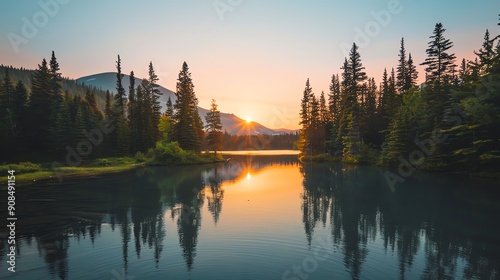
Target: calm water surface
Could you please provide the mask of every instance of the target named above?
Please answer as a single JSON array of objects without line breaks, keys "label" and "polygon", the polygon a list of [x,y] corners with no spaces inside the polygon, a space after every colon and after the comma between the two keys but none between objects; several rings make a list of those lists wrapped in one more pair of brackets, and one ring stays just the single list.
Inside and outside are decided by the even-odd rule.
[{"label": "calm water surface", "polygon": [[18,190],[17,254],[16,273],[7,273],[5,230],[0,231],[0,279],[205,279],[500,279],[500,198],[498,182],[453,175],[417,173],[391,190],[383,176],[386,170],[371,167],[330,164],[300,164],[293,155],[270,156],[232,155],[232,160],[225,164],[170,168],[164,167],[144,168],[125,173],[82,180],[68,180],[62,183],[30,186]]}]

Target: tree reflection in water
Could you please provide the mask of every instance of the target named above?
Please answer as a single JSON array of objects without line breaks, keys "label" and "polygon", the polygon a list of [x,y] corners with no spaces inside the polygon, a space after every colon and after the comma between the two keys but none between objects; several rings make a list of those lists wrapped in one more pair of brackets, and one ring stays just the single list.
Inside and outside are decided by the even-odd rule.
[{"label": "tree reflection in water", "polygon": [[[298,166],[303,176],[301,199],[301,217],[297,217],[298,224],[302,220],[305,236],[304,244],[310,245],[318,228],[328,228],[336,251],[342,255],[343,264],[353,279],[366,278],[364,272],[371,254],[393,254],[398,258],[399,279],[415,276],[415,262],[419,259],[418,277],[425,279],[496,279],[500,277],[499,228],[497,221],[500,209],[498,192],[470,186],[459,177],[416,173],[392,192],[385,181],[382,170],[373,167],[344,165],[336,163],[309,163],[299,164],[295,157],[251,157],[241,156],[225,164],[200,166],[143,168],[116,176],[106,176],[96,179],[69,182],[62,185],[48,185],[27,187],[17,194],[20,201],[26,202],[17,214],[24,226],[17,228],[19,255],[34,242],[50,274],[61,279],[71,278],[68,260],[68,252],[71,241],[89,238],[92,244],[99,238],[104,224],[109,224],[111,230],[119,232],[121,239],[121,259],[125,273],[128,274],[131,260],[142,259],[146,251],[157,269],[161,268],[166,236],[165,219],[172,219],[177,228],[178,243],[188,272],[194,268],[202,222],[202,211],[205,199],[212,219],[204,219],[205,223],[213,221],[216,226],[222,218],[223,204],[225,198],[225,184],[245,179],[249,172],[254,176],[271,165]],[[5,263],[7,245],[0,241],[0,262]],[[380,242],[384,252],[376,252],[372,243]]]},{"label": "tree reflection in water", "polygon": [[[474,189],[457,180],[448,177],[437,183],[433,175],[417,174],[393,192],[387,187],[382,171],[377,168],[336,164],[303,163],[300,167],[303,177],[302,209],[304,229],[309,246],[315,230],[319,223],[325,226],[326,217],[329,213],[332,239],[335,245],[340,247],[344,256],[344,264],[353,279],[360,279],[363,265],[370,253],[366,244],[374,241],[380,234],[386,252],[396,250],[399,261],[400,279],[406,279],[408,272],[412,269],[417,252],[422,248],[425,253],[425,267],[420,278],[427,279],[454,279],[461,276],[468,279],[495,279],[500,276],[499,242],[500,228],[496,222],[500,207],[493,202],[498,200],[498,193],[492,198],[488,197],[488,190]],[[463,258],[466,264],[463,271],[457,271],[458,258]],[[480,221],[474,216],[476,212],[482,213]]]}]

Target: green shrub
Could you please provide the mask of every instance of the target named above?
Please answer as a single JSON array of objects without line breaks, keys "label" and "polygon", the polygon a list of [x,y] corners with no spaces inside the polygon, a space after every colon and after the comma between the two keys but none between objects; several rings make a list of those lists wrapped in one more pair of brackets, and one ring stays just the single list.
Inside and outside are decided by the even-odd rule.
[{"label": "green shrub", "polygon": [[135,161],[138,163],[146,162],[148,160],[147,156],[143,153],[139,151],[135,155]]},{"label": "green shrub", "polygon": [[157,142],[154,152],[154,159],[155,161],[167,164],[185,163],[188,156],[186,151],[185,151],[179,146],[178,142],[172,142],[165,144],[161,142]]}]

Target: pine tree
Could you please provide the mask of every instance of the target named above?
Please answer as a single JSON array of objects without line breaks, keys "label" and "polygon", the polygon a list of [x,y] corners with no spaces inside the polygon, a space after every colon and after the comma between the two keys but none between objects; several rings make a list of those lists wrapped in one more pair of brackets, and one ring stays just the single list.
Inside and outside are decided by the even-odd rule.
[{"label": "pine tree", "polygon": [[118,54],[118,59],[116,63],[117,70],[116,79],[117,77],[116,86],[117,93],[114,97],[115,100],[113,110],[113,119],[115,126],[115,130],[112,135],[115,155],[124,155],[128,154],[129,150],[129,131],[128,123],[126,117],[126,107],[127,99],[124,87],[123,88],[122,80],[124,76],[121,69],[121,59]]},{"label": "pine tree", "polygon": [[331,119],[330,116],[326,102],[324,91],[322,91],[320,96],[319,103],[320,118],[320,122],[324,125],[325,125],[330,122]]},{"label": "pine tree", "polygon": [[220,116],[220,112],[217,108],[216,100],[212,99],[210,111],[207,114],[205,118],[206,120],[206,127],[207,135],[206,139],[208,148],[213,151],[217,155],[217,151],[222,149],[222,125]]},{"label": "pine tree", "polygon": [[[136,143],[135,144],[135,148],[139,151],[145,151],[149,148],[145,143],[144,138],[144,134],[145,128],[144,124],[147,116],[143,113],[144,103],[144,96],[143,92],[144,92],[142,85],[138,85],[135,92],[136,94],[136,105],[135,109],[136,113],[135,120],[136,125],[135,128],[137,131],[137,138],[135,139]],[[144,81],[140,84],[144,83]]]},{"label": "pine tree", "polygon": [[47,151],[50,140],[51,125],[50,118],[52,111],[52,99],[51,92],[52,88],[51,79],[51,73],[44,58],[41,65],[38,65],[38,69],[33,72],[29,109],[29,136],[28,138],[37,140],[29,143],[34,151]]},{"label": "pine tree", "polygon": [[169,96],[167,101],[166,104],[166,108],[165,115],[170,118],[172,118],[173,114],[173,106],[170,96]]},{"label": "pine tree", "polygon": [[407,80],[409,76],[408,73],[408,62],[406,59],[406,52],[404,42],[404,38],[402,38],[401,41],[401,46],[399,56],[399,61],[397,69],[397,75],[396,80],[397,78],[396,84],[398,91],[400,95],[410,89],[409,84]]},{"label": "pine tree", "polygon": [[332,75],[332,77],[330,85],[330,91],[328,101],[329,99],[329,106],[330,114],[334,122],[335,122],[339,119],[341,112],[341,91],[339,78],[337,73],[337,75]]},{"label": "pine tree", "polygon": [[138,118],[138,113],[137,109],[138,103],[135,90],[135,76],[133,71],[131,71],[129,76],[130,78],[129,82],[128,101],[128,116],[130,128],[130,150],[132,154],[134,154],[139,151],[138,146],[138,137],[139,137],[137,120]]},{"label": "pine tree", "polygon": [[401,96],[397,94],[396,81],[395,73],[394,68],[392,68],[391,73],[391,75],[389,79],[389,94],[388,103],[389,109],[391,116],[393,116],[397,110],[401,102]]},{"label": "pine tree", "polygon": [[151,119],[152,123],[151,125],[153,130],[152,132],[154,136],[154,140],[155,142],[160,139],[158,127],[159,122],[161,114],[161,106],[159,100],[159,96],[163,94],[159,91],[159,86],[157,83],[159,79],[154,70],[152,62],[150,62],[149,67],[149,81],[148,79],[149,84],[148,93],[150,96],[151,104],[152,108],[151,112],[152,114]]},{"label": "pine tree", "polygon": [[365,67],[362,66],[360,55],[358,51],[358,47],[354,42],[349,55],[349,60],[346,59],[342,68],[340,68],[344,70],[342,83],[344,91],[345,99],[343,103],[343,107],[346,111],[346,114],[352,113],[357,115],[359,108],[358,99],[361,92],[362,85],[366,82],[367,78],[366,74],[364,71]]},{"label": "pine tree", "polygon": [[305,88],[303,93],[303,97],[301,101],[300,122],[299,124],[302,125],[303,129],[307,129],[307,128],[310,124],[310,101],[312,94],[312,89],[310,86],[309,79],[307,79]]},{"label": "pine tree", "polygon": [[428,56],[425,61],[420,65],[426,66],[426,79],[425,96],[429,112],[428,113],[427,124],[439,123],[442,116],[442,108],[448,96],[452,79],[452,72],[455,66],[454,62],[455,58],[455,54],[448,52],[453,46],[452,42],[444,37],[445,30],[441,23],[437,23],[435,27],[433,35],[429,38],[433,39],[428,43],[429,47],[426,51]]},{"label": "pine tree", "polygon": [[310,155],[315,155],[320,154],[325,152],[325,136],[326,132],[325,129],[325,125],[322,121],[321,110],[320,103],[313,93],[310,100],[310,126],[307,131],[308,132],[305,136],[307,141],[310,145]]},{"label": "pine tree", "polygon": [[[156,140],[156,135],[155,130],[158,127],[154,127],[153,100],[153,96],[151,90],[150,83],[147,79],[143,79],[140,86],[140,97],[138,99],[138,103],[140,107],[140,111],[139,115],[140,121],[140,133],[139,137],[140,141],[140,151],[145,151],[149,148],[154,147]],[[139,97],[139,88],[137,93]]]},{"label": "pine tree", "polygon": [[489,30],[487,29],[484,36],[484,41],[482,45],[482,48],[478,51],[474,51],[474,53],[478,56],[479,62],[478,64],[474,64],[474,67],[476,67],[479,74],[479,75],[483,75],[489,72],[492,66],[494,57],[495,56],[494,45],[494,40],[491,40]]},{"label": "pine tree", "polygon": [[313,95],[312,93],[312,89],[310,85],[309,79],[307,79],[304,91],[303,92],[303,97],[301,103],[300,120],[299,124],[303,127],[300,131],[299,146],[300,149],[303,154],[312,154],[311,145],[309,137],[311,129],[311,103]]},{"label": "pine tree", "polygon": [[349,55],[349,60],[346,59],[341,69],[343,70],[342,77],[342,98],[341,102],[342,110],[342,115],[339,124],[337,136],[337,143],[345,144],[344,137],[349,133],[348,126],[350,121],[355,120],[357,126],[359,125],[360,109],[360,105],[358,101],[362,95],[366,87],[365,84],[367,77],[361,62],[361,60],[357,45],[354,42]]},{"label": "pine tree", "polygon": [[327,129],[330,131],[327,131],[327,144],[330,154],[337,154],[342,144],[339,141],[340,138],[338,136],[339,124],[342,114],[341,99],[342,101],[340,81],[338,74],[336,75],[332,75],[332,79],[330,85],[330,92],[328,96],[329,111],[331,119],[331,125]]},{"label": "pine tree", "polygon": [[62,91],[62,76],[60,72],[59,73],[60,69],[59,64],[56,59],[54,51],[52,51],[52,53],[50,63],[51,84],[52,102],[53,102],[54,110],[58,109],[63,100]]},{"label": "pine tree", "polygon": [[405,88],[408,90],[416,86],[418,79],[418,72],[415,65],[414,64],[411,53],[410,53],[408,58],[406,74],[407,74],[406,80],[406,84]]},{"label": "pine tree", "polygon": [[454,65],[455,55],[456,54],[447,52],[454,46],[452,42],[444,37],[444,32],[446,31],[441,23],[437,23],[432,36],[430,36],[431,40],[428,44],[429,46],[426,52],[428,56],[421,65],[426,66],[425,70],[427,74],[427,79],[426,83],[437,85],[441,85],[450,80],[451,71]]},{"label": "pine tree", "polygon": [[384,124],[383,127],[387,127],[389,121],[394,115],[397,110],[397,105],[398,105],[396,93],[395,79],[394,75],[395,75],[393,68],[391,72],[391,76],[388,76],[387,70],[385,68],[384,70],[382,82],[381,94],[379,102],[379,113],[381,118],[385,120],[381,122]]},{"label": "pine tree", "polygon": [[198,114],[197,107],[198,101],[194,92],[194,87],[187,63],[184,62],[178,77],[176,88],[176,94],[177,98],[174,107],[175,111],[173,119],[174,119],[173,132],[173,139],[177,141],[181,147],[186,150],[201,151],[200,132],[200,125],[201,119]]},{"label": "pine tree", "polygon": [[365,128],[363,129],[364,133],[363,139],[365,139],[367,143],[372,143],[378,145],[380,145],[382,141],[379,135],[379,129],[377,121],[377,101],[376,103],[377,87],[374,78],[370,78],[368,83],[365,103],[365,107],[364,112],[365,110],[364,122]]},{"label": "pine tree", "polygon": [[126,95],[125,90],[122,84],[122,80],[124,76],[122,73],[121,66],[121,59],[119,55],[118,54],[118,59],[116,62],[117,73],[116,76],[117,79],[116,84],[116,88],[117,92],[115,96],[114,97],[115,100],[114,105],[114,109],[113,111],[117,114],[116,118],[125,118],[126,114],[125,108],[126,102]]}]

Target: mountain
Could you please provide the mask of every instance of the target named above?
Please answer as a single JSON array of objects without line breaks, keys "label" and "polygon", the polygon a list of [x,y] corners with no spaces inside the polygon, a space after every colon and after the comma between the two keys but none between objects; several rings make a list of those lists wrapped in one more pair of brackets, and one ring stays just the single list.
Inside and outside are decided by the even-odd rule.
[{"label": "mountain", "polygon": [[[224,131],[225,129],[229,134],[236,135],[257,135],[264,134],[269,135],[276,134],[280,134],[284,132],[275,131],[256,122],[251,122],[249,123],[233,114],[225,113],[221,113],[221,120]],[[104,73],[96,74],[78,78],[76,82],[99,89],[104,91],[108,90],[113,93],[116,91],[116,73],[112,72],[108,72]],[[159,99],[163,112],[165,109],[167,100],[169,96],[174,104],[176,97],[174,92],[160,85],[159,89],[162,94]],[[128,95],[128,90],[130,83],[130,76],[125,74],[122,83]],[[205,123],[205,116],[210,111],[204,108],[198,107],[198,111],[204,123]],[[142,79],[135,78],[135,85],[137,86],[141,83]]]}]

